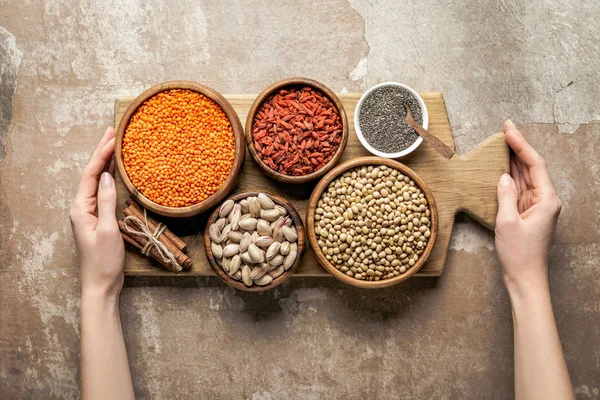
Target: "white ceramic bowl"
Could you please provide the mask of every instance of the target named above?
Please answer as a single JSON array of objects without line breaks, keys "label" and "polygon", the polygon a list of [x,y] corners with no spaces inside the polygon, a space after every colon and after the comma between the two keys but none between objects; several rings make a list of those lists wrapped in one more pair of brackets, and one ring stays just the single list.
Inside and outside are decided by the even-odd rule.
[{"label": "white ceramic bowl", "polygon": [[428,127],[428,112],[425,104],[422,98],[415,90],[408,86],[400,83],[392,82],[386,82],[375,85],[368,90],[359,98],[354,114],[354,125],[356,133],[360,142],[368,151],[374,155],[387,158],[399,158],[409,154],[419,147],[419,145],[423,142],[423,138],[419,136],[413,144],[407,148],[397,153],[386,153],[373,148],[364,137],[360,127],[359,117],[362,106],[365,100],[371,93],[380,88],[388,86],[400,87],[411,93],[416,99],[421,108],[422,116],[422,125],[426,130]]}]

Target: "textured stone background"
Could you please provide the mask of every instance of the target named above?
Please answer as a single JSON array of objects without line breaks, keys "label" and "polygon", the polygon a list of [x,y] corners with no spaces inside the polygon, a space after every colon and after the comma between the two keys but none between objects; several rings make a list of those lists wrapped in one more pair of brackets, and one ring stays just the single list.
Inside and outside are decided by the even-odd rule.
[{"label": "textured stone background", "polygon": [[[80,173],[105,127],[111,123],[114,98],[136,94],[153,84],[170,79],[193,79],[225,93],[252,93],[281,78],[297,75],[318,79],[337,91],[357,91],[386,80],[402,81],[422,91],[443,91],[459,152],[466,153],[511,117],[546,158],[564,205],[552,257],[550,279],[558,325],[575,390],[580,399],[600,398],[600,63],[600,6],[596,0],[397,1],[230,1],[122,1],[0,0],[0,398],[79,398],[79,308],[77,267],[67,212]],[[510,305],[502,284],[491,233],[463,217],[455,229],[446,270],[440,279],[415,279],[389,290],[362,292],[332,280],[298,280],[261,296],[235,292],[214,279],[128,279],[121,298],[121,312],[134,382],[138,398],[246,398],[253,399],[456,398],[507,399],[513,397],[512,331]]]}]

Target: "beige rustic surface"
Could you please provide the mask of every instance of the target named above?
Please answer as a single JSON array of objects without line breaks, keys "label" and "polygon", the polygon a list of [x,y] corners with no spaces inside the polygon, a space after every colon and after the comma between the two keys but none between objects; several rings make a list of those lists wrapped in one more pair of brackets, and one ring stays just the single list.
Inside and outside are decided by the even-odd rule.
[{"label": "beige rustic surface", "polygon": [[[255,93],[276,79],[297,75],[318,79],[336,91],[357,92],[383,80],[403,81],[421,91],[443,91],[459,154],[465,154],[512,117],[547,160],[564,206],[552,254],[550,278],[559,331],[577,395],[580,399],[600,398],[600,75],[600,9],[596,1],[464,1],[452,2],[340,1],[252,2],[182,1],[0,0],[0,399],[79,399],[79,312],[77,264],[67,213],[78,177],[105,127],[111,123],[114,99],[168,79],[193,79],[227,93]],[[364,292],[330,280],[323,282],[303,277],[262,296],[234,292],[212,278],[170,279],[128,278],[121,299],[122,321],[138,398],[283,399],[461,398],[506,399],[513,398],[512,333],[510,306],[502,284],[491,233],[465,218],[455,227],[446,268],[440,279],[422,279],[377,292]]]}]

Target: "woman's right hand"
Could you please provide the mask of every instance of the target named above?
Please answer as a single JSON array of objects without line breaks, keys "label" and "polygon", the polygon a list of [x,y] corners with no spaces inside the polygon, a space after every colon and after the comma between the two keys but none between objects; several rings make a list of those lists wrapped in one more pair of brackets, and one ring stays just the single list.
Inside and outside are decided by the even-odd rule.
[{"label": "woman's right hand", "polygon": [[504,282],[510,292],[525,293],[535,285],[547,285],[548,258],[553,235],[562,204],[555,191],[544,160],[533,148],[509,119],[504,124],[507,144],[511,147],[515,154],[510,163],[510,175],[503,174],[498,185],[498,198],[499,208],[497,216],[495,232],[496,249],[503,268]]}]

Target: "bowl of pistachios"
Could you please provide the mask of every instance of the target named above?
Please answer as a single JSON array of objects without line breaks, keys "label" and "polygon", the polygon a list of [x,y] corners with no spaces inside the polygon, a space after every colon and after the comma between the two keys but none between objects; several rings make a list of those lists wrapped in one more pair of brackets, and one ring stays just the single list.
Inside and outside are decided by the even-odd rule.
[{"label": "bowl of pistachios", "polygon": [[298,267],[305,245],[305,231],[301,218],[293,206],[283,198],[269,193],[256,191],[244,191],[231,196],[215,209],[208,219],[204,235],[204,244],[206,255],[215,273],[230,286],[240,290],[256,292],[272,289],[289,279]]}]

